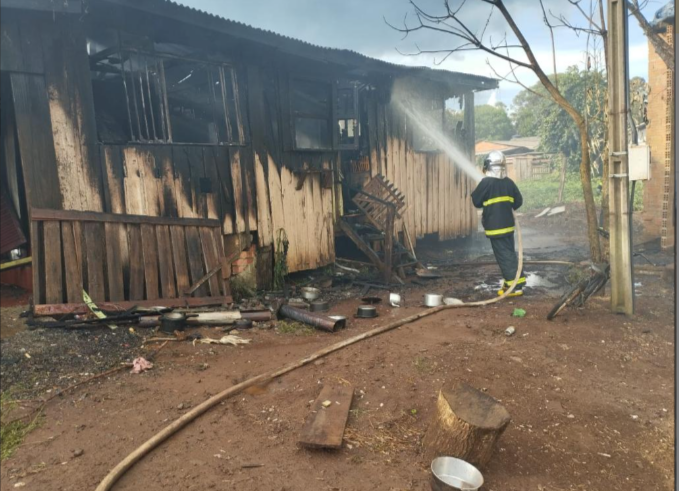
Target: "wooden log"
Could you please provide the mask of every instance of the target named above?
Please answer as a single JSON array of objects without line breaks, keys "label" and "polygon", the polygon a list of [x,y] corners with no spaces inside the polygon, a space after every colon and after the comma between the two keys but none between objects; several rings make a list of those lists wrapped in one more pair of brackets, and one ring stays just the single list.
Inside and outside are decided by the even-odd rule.
[{"label": "wooden log", "polygon": [[344,433],[353,397],[353,387],[348,385],[325,385],[321,391],[317,399],[316,399],[301,431],[299,442],[300,446],[311,448],[325,448],[336,449],[341,448]]},{"label": "wooden log", "polygon": [[440,389],[435,414],[424,436],[422,443],[427,462],[439,456],[450,456],[459,458],[481,468],[489,462],[496,443],[510,422],[510,416],[504,407],[492,397],[466,384],[464,384],[448,389]]}]

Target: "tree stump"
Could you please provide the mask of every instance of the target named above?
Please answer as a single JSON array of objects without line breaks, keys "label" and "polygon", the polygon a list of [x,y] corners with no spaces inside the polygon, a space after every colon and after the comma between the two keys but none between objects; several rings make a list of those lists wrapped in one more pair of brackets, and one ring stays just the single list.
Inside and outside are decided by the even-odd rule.
[{"label": "tree stump", "polygon": [[459,458],[481,468],[489,462],[496,443],[511,420],[510,415],[500,403],[490,396],[466,384],[449,389],[441,389],[436,406],[436,413],[430,423],[422,442],[424,456],[430,460],[440,456],[449,456]]}]

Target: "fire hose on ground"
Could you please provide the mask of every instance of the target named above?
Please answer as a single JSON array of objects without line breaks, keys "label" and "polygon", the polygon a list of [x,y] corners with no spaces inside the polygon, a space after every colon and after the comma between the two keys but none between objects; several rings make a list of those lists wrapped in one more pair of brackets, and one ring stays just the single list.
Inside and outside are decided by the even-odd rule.
[{"label": "fire hose on ground", "polygon": [[443,305],[429,309],[360,334],[321,349],[299,360],[272,371],[258,375],[231,387],[209,398],[165,427],[132,452],[110,471],[100,483],[94,491],[109,491],[118,480],[133,466],[168,438],[218,404],[252,386],[263,385],[279,377],[311,363],[334,352],[361,341],[370,338],[448,309],[485,306],[501,301],[512,293],[522,272],[523,266],[523,249],[521,231],[519,223],[515,218],[518,247],[518,266],[516,276],[508,289],[501,295],[489,300],[451,305]]}]

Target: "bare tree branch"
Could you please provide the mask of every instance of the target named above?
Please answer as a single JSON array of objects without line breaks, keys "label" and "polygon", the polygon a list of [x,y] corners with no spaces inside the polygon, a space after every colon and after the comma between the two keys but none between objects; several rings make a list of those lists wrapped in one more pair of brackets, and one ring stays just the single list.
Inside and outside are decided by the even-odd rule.
[{"label": "bare tree branch", "polygon": [[537,96],[545,99],[549,99],[547,96],[536,91],[530,87],[519,81],[517,76],[516,76],[514,68],[510,66],[510,72],[514,78],[510,78],[506,75],[501,75],[493,66],[487,59],[486,63],[498,79],[511,83],[516,84],[520,86],[527,91]]},{"label": "bare tree branch", "polygon": [[558,78],[556,60],[555,40],[554,37],[553,26],[549,22],[544,5],[543,0],[539,0],[540,5],[543,13],[543,20],[547,27],[549,28],[552,46],[553,70],[555,82],[555,86],[558,91]]},{"label": "bare tree branch", "polygon": [[[443,15],[430,14],[420,7],[415,1],[411,0],[411,4],[415,10],[418,24],[409,26],[406,18],[402,28],[392,25],[385,18],[385,23],[395,30],[404,34],[404,38],[414,31],[427,30],[451,35],[465,41],[463,51],[474,50],[482,51],[502,59],[517,66],[531,68],[529,63],[498,51],[501,48],[523,49],[523,44],[509,46],[488,44],[474,34],[458,16],[460,11],[466,0],[462,1],[460,7],[456,9],[452,9],[448,0],[445,1],[447,14]],[[446,58],[456,51],[460,51],[459,47],[449,50],[435,50],[423,51],[418,48],[418,52],[410,55],[426,53],[447,52]],[[480,0],[491,5],[496,5],[498,0]],[[493,9],[486,21],[486,26],[489,22]],[[486,32],[484,27],[482,34]]]}]

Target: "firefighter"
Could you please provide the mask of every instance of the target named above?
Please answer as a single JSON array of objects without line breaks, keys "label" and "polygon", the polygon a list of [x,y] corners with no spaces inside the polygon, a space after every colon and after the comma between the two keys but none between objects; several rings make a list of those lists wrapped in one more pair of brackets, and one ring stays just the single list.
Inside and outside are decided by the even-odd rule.
[{"label": "firefighter", "polygon": [[[497,292],[501,296],[513,283],[516,277],[518,262],[514,244],[514,235],[515,225],[513,211],[519,209],[522,205],[522,195],[514,182],[506,176],[506,162],[504,154],[499,151],[491,151],[485,159],[483,166],[484,177],[471,195],[474,206],[483,209],[482,216],[482,223],[486,235],[490,240],[494,254],[502,273],[504,280],[502,288]],[[522,271],[515,288],[509,296],[522,296],[526,279]]]}]

